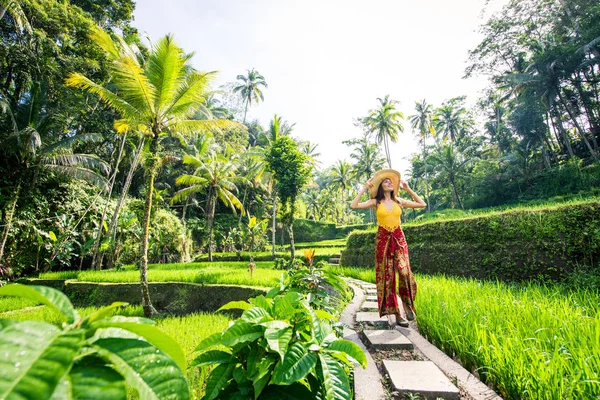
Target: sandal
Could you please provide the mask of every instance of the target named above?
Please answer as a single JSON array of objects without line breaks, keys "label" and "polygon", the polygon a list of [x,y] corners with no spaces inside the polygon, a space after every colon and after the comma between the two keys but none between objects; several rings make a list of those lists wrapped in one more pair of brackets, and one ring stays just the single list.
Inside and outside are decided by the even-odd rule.
[{"label": "sandal", "polygon": [[407,310],[406,312],[406,316],[408,321],[414,321],[415,319],[415,315],[413,311],[411,310]]},{"label": "sandal", "polygon": [[396,316],[396,325],[407,328],[409,327],[409,322],[405,319],[400,316]]}]

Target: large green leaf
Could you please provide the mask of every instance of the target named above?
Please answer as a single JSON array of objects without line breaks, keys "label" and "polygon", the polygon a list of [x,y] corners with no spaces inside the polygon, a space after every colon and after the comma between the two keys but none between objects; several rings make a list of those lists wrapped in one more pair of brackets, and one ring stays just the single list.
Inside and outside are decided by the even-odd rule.
[{"label": "large green leaf", "polygon": [[326,400],[352,400],[353,396],[350,386],[347,374],[340,362],[325,354],[319,354],[319,374],[322,380],[325,391]]},{"label": "large green leaf", "polygon": [[302,295],[296,292],[289,292],[284,296],[275,298],[273,305],[273,313],[276,319],[291,319],[295,313],[298,302],[301,302],[303,299]]},{"label": "large green leaf", "polygon": [[112,368],[106,365],[105,361],[97,357],[92,356],[90,357],[85,357],[77,362],[75,364],[71,370],[69,376],[73,398],[78,399],[119,400],[127,398],[127,392],[124,378]]},{"label": "large green leaf", "polygon": [[304,378],[312,369],[315,365],[317,360],[317,355],[312,352],[308,352],[303,344],[296,342],[290,346],[288,351],[285,356],[283,361],[280,361],[274,369],[272,383],[276,385],[288,385]]},{"label": "large green leaf", "polygon": [[89,315],[83,319],[82,326],[86,326],[90,323],[103,319],[111,315],[118,308],[128,305],[130,303],[122,302],[113,302],[111,305],[104,307],[97,311]]},{"label": "large green leaf", "polygon": [[260,395],[262,391],[269,381],[271,379],[273,366],[275,365],[276,361],[272,356],[261,358],[260,362],[256,363],[255,370],[256,372],[251,378],[249,374],[247,378],[252,379],[255,396],[255,400]]},{"label": "large green leaf", "polygon": [[263,327],[245,322],[241,320],[238,320],[223,333],[222,340],[222,344],[229,346],[233,346],[239,343],[250,342],[255,340],[263,336]]},{"label": "large green leaf", "polygon": [[142,340],[118,338],[97,339],[92,345],[99,355],[111,362],[113,366],[125,379],[129,385],[137,390],[141,399],[189,399],[189,388],[184,374],[177,364],[168,356],[150,344]]},{"label": "large green leaf", "polygon": [[264,308],[258,307],[254,307],[247,310],[242,313],[241,319],[247,322],[254,323],[260,323],[265,321],[272,320],[272,318],[268,312]]},{"label": "large green leaf", "polygon": [[285,328],[275,327],[273,328],[266,328],[264,335],[271,350],[279,354],[282,361],[288,349],[289,343],[292,338],[292,328]]},{"label": "large green leaf", "polygon": [[36,321],[27,321],[7,326],[0,334],[0,392],[0,399],[47,399],[51,397],[58,383],[70,368],[74,359],[84,342],[84,330],[62,331],[48,323]]},{"label": "large green leaf", "polygon": [[197,346],[194,351],[196,352],[200,351],[204,351],[212,347],[222,344],[222,338],[223,332],[217,332],[213,334],[212,334],[201,341]]},{"label": "large green leaf", "polygon": [[250,299],[247,301],[257,307],[260,307],[266,310],[270,310],[273,300],[271,299],[267,299],[265,296],[261,295]]},{"label": "large green leaf", "polygon": [[301,304],[309,321],[308,321],[311,327],[311,335],[314,340],[315,338],[318,344],[322,343],[324,338],[324,334],[323,334],[321,321],[318,317],[315,312],[306,301],[302,301]]},{"label": "large green leaf", "polygon": [[331,351],[338,351],[343,352],[354,359],[365,369],[367,365],[367,359],[365,354],[363,350],[356,344],[350,341],[342,339],[340,339],[330,343],[326,348]]},{"label": "large green leaf", "polygon": [[109,319],[102,319],[90,324],[90,329],[94,330],[104,328],[120,328],[134,333],[143,337],[148,342],[158,349],[170,356],[175,361],[182,371],[186,371],[186,362],[185,355],[177,342],[168,335],[156,327],[145,323],[144,319],[120,316],[116,316]]},{"label": "large green leaf", "polygon": [[231,363],[232,364],[221,364],[216,367],[211,373],[206,382],[205,393],[204,400],[211,400],[216,398],[219,394],[221,390],[225,387],[227,383],[232,377],[233,371],[235,368],[235,364]]},{"label": "large green leaf", "polygon": [[233,309],[238,309],[247,310],[253,307],[251,304],[245,301],[232,301],[224,305],[217,310],[218,311]]},{"label": "large green leaf", "polygon": [[226,363],[230,362],[232,358],[232,354],[230,353],[218,350],[211,350],[203,353],[195,359],[191,363],[190,367],[197,367],[206,366],[214,364],[219,364]]},{"label": "large green leaf", "polygon": [[27,298],[49,306],[55,309],[62,314],[63,318],[69,323],[72,323],[79,318],[77,313],[66,295],[60,291],[56,289],[44,286],[14,284],[11,284],[0,287],[0,296],[11,296]]}]

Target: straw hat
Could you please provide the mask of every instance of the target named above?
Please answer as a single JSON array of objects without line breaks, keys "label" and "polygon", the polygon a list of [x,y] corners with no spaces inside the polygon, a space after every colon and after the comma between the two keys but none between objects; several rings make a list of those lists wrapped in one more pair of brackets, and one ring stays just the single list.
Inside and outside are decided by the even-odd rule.
[{"label": "straw hat", "polygon": [[378,189],[382,181],[388,178],[391,180],[394,187],[394,192],[397,196],[399,189],[399,184],[401,179],[401,175],[398,171],[391,169],[382,169],[384,170],[377,171],[371,180],[371,182],[373,185],[369,190],[370,198],[375,198],[377,194]]}]

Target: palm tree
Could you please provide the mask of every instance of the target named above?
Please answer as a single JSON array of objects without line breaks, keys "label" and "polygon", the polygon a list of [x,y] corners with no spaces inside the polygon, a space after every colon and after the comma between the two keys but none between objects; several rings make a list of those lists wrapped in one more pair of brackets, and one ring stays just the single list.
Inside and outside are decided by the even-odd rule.
[{"label": "palm tree", "polygon": [[16,27],[19,29],[24,29],[30,33],[32,32],[32,29],[23,10],[21,6],[17,0],[0,0],[0,21],[6,13],[10,14],[12,17]]},{"label": "palm tree", "polygon": [[351,172],[352,166],[347,162],[343,160],[338,160],[336,164],[334,164],[332,171],[332,186],[341,193],[341,202],[344,207],[346,207],[345,198],[345,194],[347,193],[348,189],[352,187]]},{"label": "palm tree", "polygon": [[[242,205],[244,209],[247,209],[246,205],[246,201],[248,189],[249,186],[256,188],[259,184],[264,173],[265,173],[266,167],[264,160],[264,153],[263,148],[258,147],[248,149],[240,158],[237,168],[237,178],[244,187],[244,192],[242,200]],[[242,213],[240,213],[238,224],[241,224]]]},{"label": "palm tree", "polygon": [[244,212],[242,204],[233,192],[237,192],[237,188],[233,181],[236,176],[236,171],[234,163],[228,157],[221,155],[216,152],[211,152],[209,155],[201,158],[188,154],[184,155],[183,160],[184,164],[189,165],[194,168],[194,173],[181,175],[176,181],[176,185],[183,185],[188,186],[174,194],[172,201],[176,202],[186,199],[195,194],[208,192],[207,197],[207,204],[205,210],[207,219],[209,238],[208,250],[209,260],[212,262],[213,225],[216,206],[218,199],[226,206],[232,209],[235,213],[238,208],[243,214]]},{"label": "palm tree", "polygon": [[263,76],[258,73],[255,69],[247,70],[247,75],[238,75],[237,80],[241,82],[233,88],[233,92],[239,92],[244,100],[245,104],[245,108],[243,122],[245,125],[248,108],[254,100],[255,104],[260,101],[264,101],[264,96],[260,87],[269,88]]},{"label": "palm tree", "polygon": [[317,151],[318,144],[314,144],[309,141],[304,141],[299,144],[299,149],[304,153],[308,160],[308,161],[315,170],[322,163],[316,159],[322,154]]},{"label": "palm tree", "polygon": [[359,181],[365,181],[371,177],[378,170],[382,168],[385,163],[385,159],[381,154],[376,144],[370,142],[366,136],[357,140],[352,140],[344,143],[355,146],[350,156],[355,162],[353,169],[354,178]]},{"label": "palm tree", "polygon": [[108,56],[111,79],[111,86],[115,88],[114,92],[95,83],[86,77],[77,73],[71,74],[67,80],[68,85],[86,90],[95,94],[121,114],[121,119],[115,121],[115,128],[120,132],[132,131],[144,136],[147,143],[147,151],[144,163],[146,174],[146,194],[141,244],[140,279],[142,290],[142,304],[146,317],[156,312],[150,300],[147,277],[148,255],[148,242],[155,178],[162,159],[162,151],[161,138],[177,133],[186,134],[227,127],[238,126],[230,121],[205,119],[199,120],[190,119],[205,101],[208,94],[208,86],[215,73],[202,73],[192,68],[190,64],[191,55],[185,53],[174,41],[172,35],[167,35],[153,45],[147,61],[144,65],[140,64],[138,58],[128,52],[128,47],[120,36],[115,43],[106,32],[97,28],[92,31],[92,37]]},{"label": "palm tree", "polygon": [[394,105],[399,102],[389,99],[389,95],[386,95],[384,99],[376,98],[380,103],[378,108],[370,111],[368,116],[363,121],[364,125],[366,126],[370,133],[375,135],[376,140],[380,145],[383,141],[389,168],[392,168],[390,151],[388,141],[397,142],[399,132],[403,132],[404,128],[400,120],[404,119],[404,114],[396,110]]},{"label": "palm tree", "polygon": [[429,158],[432,163],[441,170],[441,174],[446,176],[452,186],[455,197],[458,204],[461,209],[465,209],[460,198],[456,180],[466,174],[466,167],[474,160],[466,158],[452,143],[439,146]]},{"label": "palm tree", "polygon": [[50,116],[43,112],[44,107],[40,99],[46,97],[41,95],[39,85],[35,83],[30,91],[29,101],[19,105],[14,113],[7,101],[0,97],[0,110],[8,115],[12,125],[12,132],[0,140],[0,147],[6,156],[11,159],[11,165],[16,166],[13,170],[17,183],[11,200],[5,213],[4,229],[0,242],[0,266],[4,256],[4,251],[18,201],[24,188],[33,184],[41,172],[51,172],[73,178],[87,181],[99,187],[103,190],[107,190],[107,182],[104,176],[108,175],[110,168],[106,163],[95,155],[83,154],[73,154],[73,149],[77,144],[102,141],[102,137],[97,134],[81,134],[68,137],[53,142],[48,131]]},{"label": "palm tree", "polygon": [[424,162],[426,194],[428,207],[428,211],[431,211],[430,207],[429,185],[427,161],[426,146],[426,141],[428,133],[435,137],[436,133],[433,123],[433,109],[424,99],[420,102],[416,102],[415,105],[416,114],[411,116],[410,119],[412,128],[418,130],[423,146],[423,158]]},{"label": "palm tree", "polygon": [[444,139],[449,137],[452,142],[455,142],[461,134],[463,129],[463,123],[462,116],[466,111],[463,107],[457,108],[449,104],[446,104],[437,110],[437,114],[435,119],[437,130],[442,133]]}]

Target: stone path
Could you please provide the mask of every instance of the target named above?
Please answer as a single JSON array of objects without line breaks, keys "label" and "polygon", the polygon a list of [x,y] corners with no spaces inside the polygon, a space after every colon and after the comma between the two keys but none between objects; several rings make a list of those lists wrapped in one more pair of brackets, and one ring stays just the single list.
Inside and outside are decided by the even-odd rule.
[{"label": "stone path", "polygon": [[344,337],[358,344],[367,356],[368,366],[365,370],[356,366],[354,373],[355,400],[372,400],[396,398],[402,398],[406,395],[419,395],[421,399],[476,400],[502,400],[498,395],[461,366],[430,343],[418,333],[416,323],[411,322],[411,328],[402,328],[395,325],[391,326],[387,317],[380,318],[377,310],[376,285],[353,279],[347,279],[356,294],[341,317],[339,321],[354,329],[344,329]]}]

